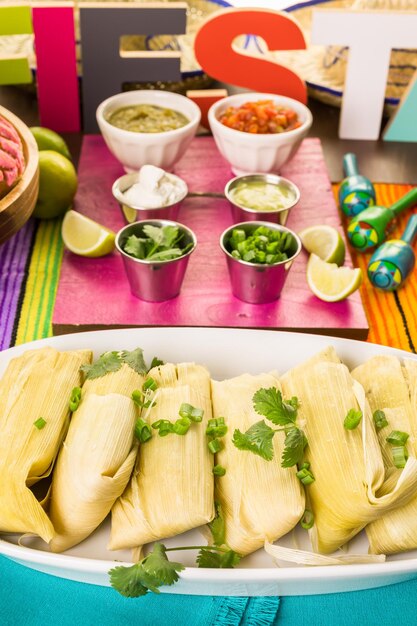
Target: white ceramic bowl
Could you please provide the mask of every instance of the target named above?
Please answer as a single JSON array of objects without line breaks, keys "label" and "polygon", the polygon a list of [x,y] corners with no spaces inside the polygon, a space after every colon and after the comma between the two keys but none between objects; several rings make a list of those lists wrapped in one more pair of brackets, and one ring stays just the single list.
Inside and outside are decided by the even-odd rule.
[{"label": "white ceramic bowl", "polygon": [[[151,164],[169,170],[182,157],[194,136],[198,127],[201,116],[199,107],[187,97],[174,93],[155,90],[137,90],[122,93],[112,96],[101,103],[97,109],[96,115],[98,124],[104,139],[110,151],[121,163],[127,172],[139,170],[144,164]],[[106,121],[106,117],[116,109],[135,104],[150,104],[165,107],[181,112],[190,120],[188,124],[178,129],[157,133],[141,133],[120,129]]]},{"label": "white ceramic bowl", "polygon": [[[253,92],[247,92],[227,97],[213,104],[209,110],[208,115],[211,130],[217,146],[221,154],[230,164],[233,171],[237,176],[257,172],[261,173],[276,172],[294,156],[312,124],[312,114],[306,106],[291,98],[272,94]],[[238,107],[246,102],[270,99],[277,104],[293,109],[297,114],[302,124],[296,129],[275,134],[253,134],[232,129],[219,122],[219,117],[230,106]]]}]

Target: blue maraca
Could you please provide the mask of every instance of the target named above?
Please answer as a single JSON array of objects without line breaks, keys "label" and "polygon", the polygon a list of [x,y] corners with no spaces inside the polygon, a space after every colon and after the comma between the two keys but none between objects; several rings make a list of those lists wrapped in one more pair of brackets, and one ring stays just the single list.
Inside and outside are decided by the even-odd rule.
[{"label": "blue maraca", "polygon": [[387,241],[376,250],[369,261],[368,268],[368,275],[369,279],[374,286],[387,291],[394,291],[401,287],[408,276],[413,270],[415,263],[415,254],[412,246],[417,234],[417,214],[413,214],[409,219],[405,230],[401,238]]},{"label": "blue maraca", "polygon": [[343,159],[343,167],[346,177],[342,182],[339,189],[339,202],[341,210],[348,216],[354,216],[358,214],[362,211],[374,205],[376,197],[374,188],[369,179],[364,176],[359,174],[356,155],[352,153],[346,153]]}]

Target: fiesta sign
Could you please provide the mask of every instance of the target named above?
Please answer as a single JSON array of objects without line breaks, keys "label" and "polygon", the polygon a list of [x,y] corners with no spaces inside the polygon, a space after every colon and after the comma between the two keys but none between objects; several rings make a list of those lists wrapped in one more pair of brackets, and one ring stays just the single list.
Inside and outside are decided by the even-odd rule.
[{"label": "fiesta sign", "polygon": [[[83,127],[85,132],[96,131],[95,110],[102,100],[121,91],[124,82],[139,82],[180,81],[180,52],[167,50],[125,52],[120,49],[120,38],[124,35],[177,35],[186,33],[186,2],[153,3],[82,3],[79,8],[82,55],[82,77]],[[350,54],[341,116],[340,135],[346,138],[376,139],[379,134],[391,47],[415,47],[415,33],[417,29],[417,12],[362,12],[322,9],[314,12],[312,39],[314,43],[335,43],[350,46]],[[305,84],[295,72],[270,59],[255,57],[233,47],[236,36],[249,33],[262,37],[270,51],[306,49],[304,34],[296,20],[286,13],[265,9],[244,9],[226,8],[212,15],[203,23],[195,37],[194,50],[197,61],[207,74],[220,81],[257,91],[278,93],[306,102],[307,96]],[[74,22],[74,4],[66,2],[49,4],[35,2],[30,5],[0,5],[0,35],[34,33],[37,63],[38,100],[41,123],[60,131],[75,132],[81,129],[80,98],[76,61]],[[0,59],[0,84],[31,83],[32,77],[26,57]],[[370,25],[375,36],[369,41]]]}]

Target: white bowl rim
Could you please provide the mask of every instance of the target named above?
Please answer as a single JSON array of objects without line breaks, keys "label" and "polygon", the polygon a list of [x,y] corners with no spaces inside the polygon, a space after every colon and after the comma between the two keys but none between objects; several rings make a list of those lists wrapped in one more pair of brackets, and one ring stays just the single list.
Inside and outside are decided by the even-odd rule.
[{"label": "white bowl rim", "polygon": [[[115,94],[102,101],[97,108],[96,113],[96,117],[98,124],[111,132],[121,133],[121,136],[130,137],[134,136],[147,138],[151,137],[166,136],[171,137],[185,133],[199,124],[201,117],[201,111],[197,104],[187,97],[177,93],[160,90],[132,90]],[[152,95],[156,94],[156,99],[160,97],[164,98],[172,96],[179,99],[180,102],[185,100],[190,104],[193,111],[193,115],[189,122],[183,126],[179,128],[158,133],[139,132],[122,129],[109,123],[104,116],[104,111],[107,106],[118,99],[126,96],[128,94],[141,94]],[[156,102],[154,106],[159,106]]]},{"label": "white bowl rim", "polygon": [[[273,143],[278,137],[282,140],[284,137],[293,138],[307,131],[311,126],[313,121],[313,117],[309,108],[299,101],[289,97],[277,94],[258,92],[243,92],[223,98],[212,105],[208,112],[208,118],[210,126],[213,132],[212,123],[215,129],[220,129],[226,133],[229,137],[251,137],[250,141],[262,143],[269,142]],[[278,103],[283,103],[290,107],[299,108],[305,116],[305,118],[300,127],[280,133],[268,134],[254,134],[230,128],[221,123],[216,116],[217,112],[223,107],[233,105],[234,101],[243,103],[249,101],[264,100],[266,99],[272,99]]]}]

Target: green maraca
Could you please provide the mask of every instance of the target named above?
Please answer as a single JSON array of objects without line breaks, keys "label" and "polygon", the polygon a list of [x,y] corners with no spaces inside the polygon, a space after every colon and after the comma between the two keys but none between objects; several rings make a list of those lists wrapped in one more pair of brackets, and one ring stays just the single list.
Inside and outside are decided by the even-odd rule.
[{"label": "green maraca", "polygon": [[373,254],[369,262],[367,270],[369,279],[374,286],[386,291],[394,291],[401,287],[407,278],[412,272],[415,265],[415,254],[412,246],[417,236],[417,214],[413,214],[409,219],[405,230],[400,239],[396,239],[388,240],[377,249]]},{"label": "green maraca", "polygon": [[346,153],[343,158],[343,167],[346,177],[342,182],[339,188],[339,201],[340,207],[344,214],[351,217],[356,215],[365,210],[371,206],[375,205],[375,190],[370,180],[364,176],[359,174],[356,155],[352,153]]},{"label": "green maraca", "polygon": [[413,206],[417,203],[417,187],[411,190],[396,202],[389,207],[375,206],[369,208],[363,211],[352,219],[347,228],[347,234],[351,245],[359,251],[365,252],[379,245],[385,241],[386,237],[386,231],[388,226],[400,212]]}]

